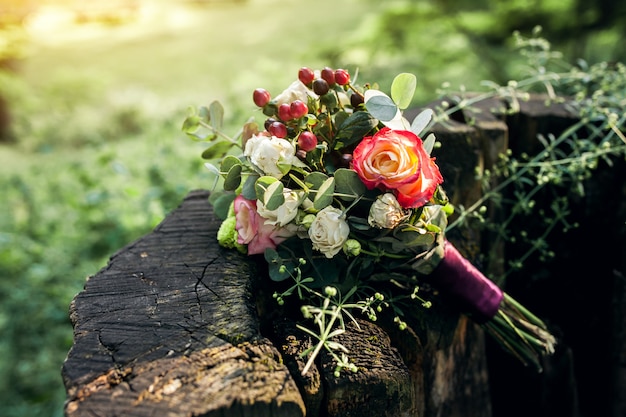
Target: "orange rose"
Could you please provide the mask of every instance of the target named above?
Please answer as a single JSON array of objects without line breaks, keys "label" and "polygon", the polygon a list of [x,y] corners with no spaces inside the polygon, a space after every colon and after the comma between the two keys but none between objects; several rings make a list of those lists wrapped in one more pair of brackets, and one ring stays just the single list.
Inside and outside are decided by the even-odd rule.
[{"label": "orange rose", "polygon": [[442,183],[443,179],[434,158],[431,158],[425,150],[421,139],[410,131],[400,130],[392,130],[385,127],[372,136],[364,138],[355,149],[353,153],[353,168],[359,176],[368,189],[379,188],[385,191],[392,191],[403,208],[415,208],[423,206],[431,199],[438,185]]}]

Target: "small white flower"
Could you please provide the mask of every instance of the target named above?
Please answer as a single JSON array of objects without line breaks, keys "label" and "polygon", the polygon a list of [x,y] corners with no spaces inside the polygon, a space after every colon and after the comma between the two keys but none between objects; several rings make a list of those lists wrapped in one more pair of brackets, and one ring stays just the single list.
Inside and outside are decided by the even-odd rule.
[{"label": "small white flower", "polygon": [[281,227],[285,226],[295,218],[298,212],[298,208],[301,200],[297,192],[293,191],[288,188],[284,188],[283,193],[285,200],[281,206],[274,210],[267,210],[264,204],[261,200],[257,200],[257,213],[265,219],[264,223]]},{"label": "small white flower", "polygon": [[397,226],[401,222],[407,218],[407,215],[398,202],[395,196],[390,193],[385,193],[377,198],[370,208],[368,219],[368,223],[373,227],[391,229]]},{"label": "small white flower", "polygon": [[289,104],[296,100],[300,100],[304,102],[304,103],[308,103],[308,97],[311,96],[314,100],[319,97],[314,93],[300,81],[296,80],[286,89],[278,95],[276,96],[274,100],[279,107],[282,104]]},{"label": "small white flower", "polygon": [[317,214],[309,229],[308,233],[313,245],[313,248],[323,253],[329,259],[333,257],[341,250],[349,235],[349,226],[345,220],[343,212],[340,210],[331,206],[327,206]]},{"label": "small white flower", "polygon": [[266,175],[274,177],[278,179],[282,178],[292,165],[298,161],[295,155],[296,150],[293,144],[287,140],[273,136],[253,135],[245,144],[244,154],[249,160],[253,164],[261,170]]}]

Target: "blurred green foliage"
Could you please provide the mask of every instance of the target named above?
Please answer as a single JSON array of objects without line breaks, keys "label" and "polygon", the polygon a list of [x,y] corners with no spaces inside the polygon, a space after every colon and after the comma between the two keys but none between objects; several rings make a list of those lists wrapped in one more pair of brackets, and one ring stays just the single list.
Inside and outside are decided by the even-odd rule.
[{"label": "blurred green foliage", "polygon": [[593,61],[626,60],[626,52],[619,44],[625,33],[624,4],[610,1],[612,14],[604,15],[600,2],[564,1],[388,1],[317,1],[305,13],[298,2],[250,1],[244,4],[209,3],[201,7],[190,2],[177,4],[194,18],[187,27],[154,27],[129,37],[122,26],[103,36],[61,45],[32,42],[24,45],[21,31],[18,45],[2,34],[4,48],[0,54],[9,69],[0,71],[0,100],[4,100],[6,125],[0,148],[0,416],[62,416],[65,394],[60,374],[62,363],[73,341],[67,309],[74,295],[81,290],[86,278],[102,268],[110,255],[151,230],[191,189],[207,187],[209,182],[198,157],[200,151],[179,132],[187,105],[203,105],[215,99],[225,102],[227,123],[239,124],[252,108],[251,91],[260,86],[272,91],[292,80],[301,65],[359,68],[365,81],[379,81],[383,90],[397,72],[406,71],[418,75],[418,94],[414,101],[422,103],[434,98],[444,80],[478,89],[481,79],[508,80],[520,73],[522,61],[514,59],[509,47],[512,31],[543,24],[547,38],[556,37],[555,48],[565,50],[571,62],[580,57]]}]

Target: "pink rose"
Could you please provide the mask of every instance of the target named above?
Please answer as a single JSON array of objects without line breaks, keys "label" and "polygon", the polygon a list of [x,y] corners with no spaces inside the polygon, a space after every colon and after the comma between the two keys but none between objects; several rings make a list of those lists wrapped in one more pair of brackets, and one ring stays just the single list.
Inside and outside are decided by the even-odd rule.
[{"label": "pink rose", "polygon": [[239,195],[234,199],[234,209],[236,220],[236,229],[238,233],[237,243],[242,244],[246,244],[248,249],[248,255],[259,254],[263,254],[266,248],[271,248],[275,249],[277,245],[281,243],[293,234],[286,229],[269,224],[265,224],[265,219],[259,215],[256,209],[256,200],[249,200]]},{"label": "pink rose", "polygon": [[364,138],[354,150],[352,166],[368,189],[379,188],[384,191],[392,191],[400,205],[404,208],[415,208],[423,206],[431,199],[438,185],[443,182],[443,178],[435,161],[425,150],[421,139],[410,131],[400,130],[392,130],[385,127],[372,136]]}]

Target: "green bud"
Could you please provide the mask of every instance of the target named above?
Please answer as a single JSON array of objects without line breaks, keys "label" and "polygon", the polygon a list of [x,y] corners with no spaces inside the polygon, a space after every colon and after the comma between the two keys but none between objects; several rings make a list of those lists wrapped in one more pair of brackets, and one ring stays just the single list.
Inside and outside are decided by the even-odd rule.
[{"label": "green bud", "polygon": [[343,250],[346,255],[351,256],[357,256],[360,254],[361,250],[361,245],[359,241],[355,239],[347,239],[343,246]]},{"label": "green bud", "polygon": [[316,217],[314,214],[308,214],[304,216],[301,221],[301,225],[305,227],[307,229],[309,229]]},{"label": "green bud", "polygon": [[331,286],[327,286],[324,291],[327,296],[332,297],[336,296],[337,294],[337,290],[336,288]]}]

